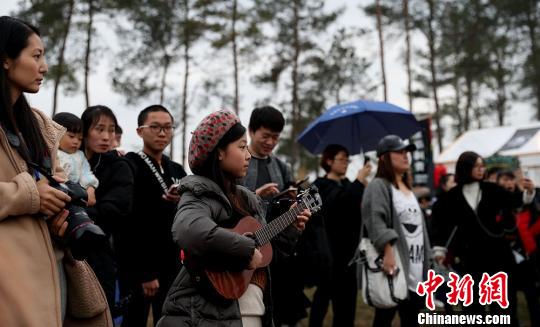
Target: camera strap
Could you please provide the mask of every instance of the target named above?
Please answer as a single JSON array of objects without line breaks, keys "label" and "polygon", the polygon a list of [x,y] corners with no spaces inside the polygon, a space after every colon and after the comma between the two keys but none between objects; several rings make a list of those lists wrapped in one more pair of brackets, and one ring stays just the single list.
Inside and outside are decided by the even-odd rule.
[{"label": "camera strap", "polygon": [[153,173],[164,192],[164,194],[168,194],[168,188],[163,178],[153,163],[147,155],[146,155],[142,150],[137,153],[141,158],[147,165],[152,173]]},{"label": "camera strap", "polygon": [[19,155],[24,161],[27,164],[28,172],[36,178],[36,180],[39,180],[39,172],[46,176],[52,176],[52,164],[51,160],[49,156],[44,156],[42,159],[42,164],[40,165],[31,161],[30,160],[30,153],[27,145],[21,133],[20,132],[17,134],[1,125],[0,126],[5,132],[8,142],[11,146]]}]

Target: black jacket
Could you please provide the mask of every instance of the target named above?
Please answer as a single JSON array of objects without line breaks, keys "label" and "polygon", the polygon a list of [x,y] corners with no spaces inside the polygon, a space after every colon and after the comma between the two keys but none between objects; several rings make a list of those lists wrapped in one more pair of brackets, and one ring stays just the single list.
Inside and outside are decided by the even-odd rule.
[{"label": "black jacket", "polygon": [[88,255],[87,260],[93,269],[105,292],[111,311],[114,307],[117,259],[124,257],[130,250],[126,245],[124,227],[128,224],[133,202],[133,178],[132,169],[127,159],[119,156],[115,150],[107,153],[94,155],[89,161],[92,170],[99,181],[99,186],[96,190],[96,205],[87,209],[89,216],[113,240],[114,247],[97,248]]},{"label": "black jacket", "polygon": [[321,213],[324,217],[324,221],[333,257],[334,265],[343,266],[347,266],[349,262],[353,257],[359,242],[361,222],[361,202],[365,186],[357,180],[351,183],[348,179],[342,179],[340,183],[325,177],[318,179],[313,183],[318,187],[323,203]]},{"label": "black jacket", "polygon": [[132,209],[133,179],[132,169],[127,159],[119,156],[116,151],[112,151],[102,154],[95,154],[89,161],[92,170],[99,181],[99,186],[96,190],[96,205],[87,209],[88,214],[95,222],[99,226],[109,235],[115,235],[127,221]]},{"label": "black jacket", "polygon": [[[457,259],[458,268],[464,273],[478,273],[485,272],[492,273],[500,271],[509,271],[513,269],[515,262],[509,243],[505,240],[505,234],[515,229],[515,223],[511,221],[496,221],[503,211],[521,207],[523,193],[510,193],[494,183],[480,182],[480,187],[482,194],[476,214],[468,204],[463,194],[463,187],[458,185],[452,189],[433,206],[433,242],[434,246],[444,247],[450,239],[449,249]],[[454,237],[450,238],[452,232],[457,225]]]},{"label": "black jacket", "polygon": [[[158,278],[161,273],[177,273],[179,268],[179,248],[173,240],[171,230],[177,204],[162,199],[164,192],[156,177],[144,160],[137,153],[131,152],[124,156],[131,161],[134,171],[134,177],[133,210],[129,224],[125,226],[131,250],[124,259],[124,265],[119,268],[125,270],[136,283],[146,282]],[[159,170],[157,162],[149,157],[168,187],[179,182],[181,178],[185,177],[186,173],[181,165],[171,160],[163,154],[162,161],[163,174]]]}]

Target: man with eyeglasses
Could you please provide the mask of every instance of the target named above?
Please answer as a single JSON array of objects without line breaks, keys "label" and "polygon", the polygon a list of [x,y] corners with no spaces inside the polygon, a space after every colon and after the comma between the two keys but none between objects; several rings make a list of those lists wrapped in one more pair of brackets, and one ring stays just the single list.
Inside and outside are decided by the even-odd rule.
[{"label": "man with eyeglasses", "polygon": [[139,113],[137,133],[143,139],[143,149],[138,152],[130,152],[125,156],[131,161],[134,168],[134,205],[131,221],[125,228],[124,234],[129,245],[128,256],[119,259],[119,271],[122,295],[131,297],[121,326],[146,326],[150,305],[152,306],[154,325],[160,319],[162,306],[167,292],[180,269],[179,250],[172,238],[171,230],[177,204],[180,198],[176,188],[180,179],[187,175],[181,165],[173,161],[163,153],[165,149],[171,142],[174,131],[174,119],[168,110],[160,105],[151,105]]}]

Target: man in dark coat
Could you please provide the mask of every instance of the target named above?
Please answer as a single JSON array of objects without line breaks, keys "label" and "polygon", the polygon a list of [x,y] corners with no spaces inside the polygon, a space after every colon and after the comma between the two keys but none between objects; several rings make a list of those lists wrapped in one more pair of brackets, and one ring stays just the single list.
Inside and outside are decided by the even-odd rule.
[{"label": "man in dark coat", "polygon": [[123,296],[131,296],[122,326],[146,326],[150,305],[152,306],[154,325],[161,316],[161,310],[166,294],[180,267],[179,250],[170,233],[179,197],[176,187],[179,182],[186,174],[182,166],[162,153],[170,143],[174,128],[173,118],[167,109],[159,105],[152,105],[139,113],[137,132],[144,142],[143,150],[137,153],[131,152],[126,155],[134,167],[134,208],[130,223],[125,225],[128,249],[119,260]]},{"label": "man in dark coat", "polygon": [[[275,156],[273,152],[279,141],[280,135],[284,127],[285,121],[281,112],[272,106],[264,106],[254,109],[251,115],[249,125],[249,132],[250,138],[249,149],[252,156],[246,177],[242,181],[243,185],[263,198],[268,205],[267,220],[271,221],[281,212],[278,207],[272,204],[272,200],[275,195],[294,183],[290,166]],[[294,325],[298,321],[307,316],[306,307],[308,302],[303,292],[303,286],[296,267],[298,263],[295,256],[286,256],[281,253],[276,253],[270,267],[273,277],[272,292],[274,299],[274,320],[277,326],[284,324]]]}]

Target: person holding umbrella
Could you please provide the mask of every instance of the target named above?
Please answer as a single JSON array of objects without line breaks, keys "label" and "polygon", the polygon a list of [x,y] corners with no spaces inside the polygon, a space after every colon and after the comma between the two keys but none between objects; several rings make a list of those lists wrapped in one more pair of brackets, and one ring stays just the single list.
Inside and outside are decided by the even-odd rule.
[{"label": "person holding umbrella", "polygon": [[[323,222],[329,242],[332,261],[330,278],[321,280],[314,295],[310,317],[309,326],[322,326],[330,301],[332,301],[333,315],[333,326],[354,326],[355,313],[356,309],[357,291],[356,266],[348,264],[353,256],[359,242],[361,218],[361,201],[367,181],[372,168],[370,163],[366,162],[362,168],[358,171],[356,179],[352,182],[345,177],[350,160],[348,150],[340,145],[334,144],[326,147],[322,155],[320,165],[325,171],[326,175],[317,179],[314,183],[319,189],[323,202],[322,214]],[[343,226],[347,226],[347,230],[352,231],[344,233]],[[306,227],[311,228],[315,225],[311,224]]]},{"label": "person holding umbrella", "polygon": [[[399,312],[402,326],[418,326],[417,316],[423,304],[422,299],[415,293],[418,282],[422,282],[427,274],[431,249],[428,237],[426,225],[416,198],[412,191],[407,174],[410,167],[408,152],[416,150],[415,144],[405,144],[397,135],[389,135],[382,138],[377,145],[377,155],[379,159],[376,176],[374,180],[370,182],[365,191],[362,203],[362,216],[369,238],[379,253],[383,255],[382,268],[389,276],[398,273],[407,275],[407,284],[409,291],[408,298],[400,303],[397,307],[388,309],[376,308],[373,326],[391,326],[395,313]],[[401,269],[397,269],[394,251],[394,246],[403,260]]]}]

